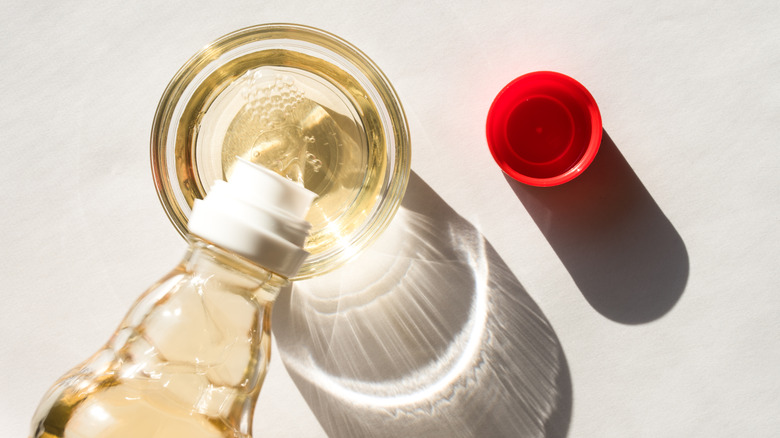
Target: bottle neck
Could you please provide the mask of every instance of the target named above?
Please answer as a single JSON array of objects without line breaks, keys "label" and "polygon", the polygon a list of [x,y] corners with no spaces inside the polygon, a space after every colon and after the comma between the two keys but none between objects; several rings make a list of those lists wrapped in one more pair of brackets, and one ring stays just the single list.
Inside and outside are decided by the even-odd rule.
[{"label": "bottle neck", "polygon": [[204,281],[217,282],[225,289],[244,294],[248,297],[262,301],[275,301],[281,288],[289,283],[288,279],[235,254],[208,242],[196,236],[189,236],[190,247],[181,264],[185,270],[201,277]]}]

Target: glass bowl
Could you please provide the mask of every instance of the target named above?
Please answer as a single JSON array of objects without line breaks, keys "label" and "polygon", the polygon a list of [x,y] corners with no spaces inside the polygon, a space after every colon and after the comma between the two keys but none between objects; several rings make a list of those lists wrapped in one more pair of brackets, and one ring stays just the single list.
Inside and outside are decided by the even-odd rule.
[{"label": "glass bowl", "polygon": [[407,122],[397,95],[384,74],[368,57],[343,39],[318,29],[294,24],[265,24],[239,30],[224,36],[199,51],[177,73],[164,91],[155,116],[151,138],[151,156],[153,176],[159,198],[168,216],[181,235],[188,236],[187,222],[194,200],[205,197],[215,181],[229,177],[234,163],[240,157],[268,167],[319,194],[306,218],[313,226],[304,248],[311,254],[294,279],[308,278],[335,269],[373,241],[386,227],[399,207],[409,177],[410,143]]}]

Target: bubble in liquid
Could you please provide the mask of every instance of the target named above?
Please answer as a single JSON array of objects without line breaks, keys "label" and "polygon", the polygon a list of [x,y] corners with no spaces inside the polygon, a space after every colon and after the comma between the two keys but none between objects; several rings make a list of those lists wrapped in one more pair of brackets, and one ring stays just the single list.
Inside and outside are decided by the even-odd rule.
[{"label": "bubble in liquid", "polygon": [[257,142],[250,154],[252,160],[263,164],[295,181],[303,181],[303,171],[318,172],[323,168],[323,162],[308,150],[318,140],[312,135],[307,135],[301,130],[300,119],[307,108],[305,93],[297,87],[295,79],[291,75],[278,74],[271,76],[256,72],[248,76],[245,85],[248,90],[242,90],[242,97],[246,99],[244,109],[248,111],[252,120],[257,123],[256,127],[258,134],[255,140]]},{"label": "bubble in liquid", "polygon": [[317,158],[313,153],[309,152],[307,152],[307,162],[311,167],[313,172],[315,172],[315,173],[320,171],[322,167],[322,161]]}]

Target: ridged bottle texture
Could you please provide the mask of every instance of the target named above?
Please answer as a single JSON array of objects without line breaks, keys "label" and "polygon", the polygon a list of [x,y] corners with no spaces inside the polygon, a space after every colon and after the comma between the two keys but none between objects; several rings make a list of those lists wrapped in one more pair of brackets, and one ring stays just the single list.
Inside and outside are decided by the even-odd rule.
[{"label": "ridged bottle texture", "polygon": [[272,304],[280,288],[287,283],[286,279],[219,248],[194,239],[187,256],[174,270],[155,284],[139,298],[104,348],[61,378],[46,394],[33,418],[31,438],[251,438],[253,409],[265,375],[270,353],[270,320]]}]

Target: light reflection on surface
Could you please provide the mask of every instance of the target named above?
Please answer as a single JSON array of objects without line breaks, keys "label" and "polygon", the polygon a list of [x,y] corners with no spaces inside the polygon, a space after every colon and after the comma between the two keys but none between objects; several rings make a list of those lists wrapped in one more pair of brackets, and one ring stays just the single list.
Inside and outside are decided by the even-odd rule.
[{"label": "light reflection on surface", "polygon": [[274,314],[274,330],[284,363],[324,429],[333,437],[386,437],[409,436],[444,437],[533,437],[566,435],[572,390],[561,346],[545,317],[502,260],[475,227],[454,212],[419,178],[413,173],[404,203],[393,223],[378,242],[345,267],[324,276],[298,282],[291,293],[281,296]]}]

